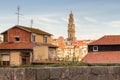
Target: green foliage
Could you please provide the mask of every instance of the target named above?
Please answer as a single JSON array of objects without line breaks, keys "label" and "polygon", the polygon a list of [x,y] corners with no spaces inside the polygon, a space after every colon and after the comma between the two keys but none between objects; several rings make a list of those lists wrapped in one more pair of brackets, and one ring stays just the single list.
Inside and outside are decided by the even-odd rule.
[{"label": "green foliage", "polygon": [[120,66],[119,62],[118,64],[92,64],[79,62],[64,62],[62,63],[54,63],[56,64],[50,63],[52,64],[48,63],[45,63],[33,65],[26,65],[14,66],[16,65],[10,67],[12,68],[16,68],[23,67],[23,68],[30,67],[36,67],[34,68],[39,67],[43,67],[41,68],[46,67],[62,67],[75,66]]},{"label": "green foliage", "polygon": [[1,60],[0,63],[0,67],[3,67],[2,62]]}]

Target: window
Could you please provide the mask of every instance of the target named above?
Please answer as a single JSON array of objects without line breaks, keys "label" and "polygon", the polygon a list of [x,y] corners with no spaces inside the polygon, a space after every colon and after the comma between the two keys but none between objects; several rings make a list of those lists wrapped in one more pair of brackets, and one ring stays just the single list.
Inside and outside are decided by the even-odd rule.
[{"label": "window", "polygon": [[35,40],[36,34],[32,33],[31,37],[31,41],[34,42],[35,42]]},{"label": "window", "polygon": [[47,36],[45,34],[43,37],[43,43],[47,43]]},{"label": "window", "polygon": [[18,36],[16,36],[15,38],[14,36],[15,42],[19,42],[20,41],[20,37]]},{"label": "window", "polygon": [[2,61],[2,65],[7,66],[11,65],[10,64],[10,55],[6,53],[4,54],[2,54],[1,57]]},{"label": "window", "polygon": [[98,46],[93,46],[93,51],[98,51]]},{"label": "window", "polygon": [[32,34],[31,39],[32,42],[35,42],[35,34]]}]

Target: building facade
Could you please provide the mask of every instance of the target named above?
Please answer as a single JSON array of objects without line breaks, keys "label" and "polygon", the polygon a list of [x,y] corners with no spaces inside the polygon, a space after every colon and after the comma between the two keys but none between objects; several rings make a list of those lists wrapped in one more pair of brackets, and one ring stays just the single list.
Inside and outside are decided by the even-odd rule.
[{"label": "building facade", "polygon": [[21,65],[30,64],[34,62],[34,63],[36,62],[40,62],[42,60],[56,60],[56,48],[58,47],[51,44],[52,39],[51,38],[52,34],[46,32],[39,29],[26,27],[24,26],[17,25],[7,30],[2,33],[3,37],[3,43],[0,44],[0,59],[3,65]]},{"label": "building facade", "polygon": [[87,49],[87,45],[84,41],[78,40],[80,41],[71,42],[71,43],[65,39],[63,37],[62,40],[59,38],[57,39],[53,39],[53,44],[58,46],[57,51],[57,60],[62,61],[81,61],[82,58],[86,55],[88,50]]},{"label": "building facade", "polygon": [[108,36],[103,36],[103,37],[95,41],[88,45],[88,54],[83,58],[82,62],[91,63],[109,63],[107,64],[114,63],[120,63],[120,35],[106,35]]}]

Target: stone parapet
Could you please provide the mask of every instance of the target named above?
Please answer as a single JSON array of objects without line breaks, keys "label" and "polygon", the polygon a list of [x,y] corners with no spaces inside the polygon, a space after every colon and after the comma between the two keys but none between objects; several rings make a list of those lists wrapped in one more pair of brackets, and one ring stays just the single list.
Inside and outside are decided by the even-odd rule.
[{"label": "stone parapet", "polygon": [[0,68],[0,80],[120,80],[120,66],[94,66],[88,67],[90,66],[80,66],[78,67],[56,67],[40,68],[29,68],[31,67],[27,68]]}]

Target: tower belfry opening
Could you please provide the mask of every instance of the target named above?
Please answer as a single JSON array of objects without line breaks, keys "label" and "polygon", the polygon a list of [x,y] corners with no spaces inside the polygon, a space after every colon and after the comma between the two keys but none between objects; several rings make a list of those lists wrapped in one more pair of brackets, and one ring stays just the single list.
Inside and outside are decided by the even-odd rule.
[{"label": "tower belfry opening", "polygon": [[69,15],[69,19],[68,28],[68,41],[74,42],[75,40],[76,42],[75,32],[75,28],[74,19],[72,11],[71,12]]}]

